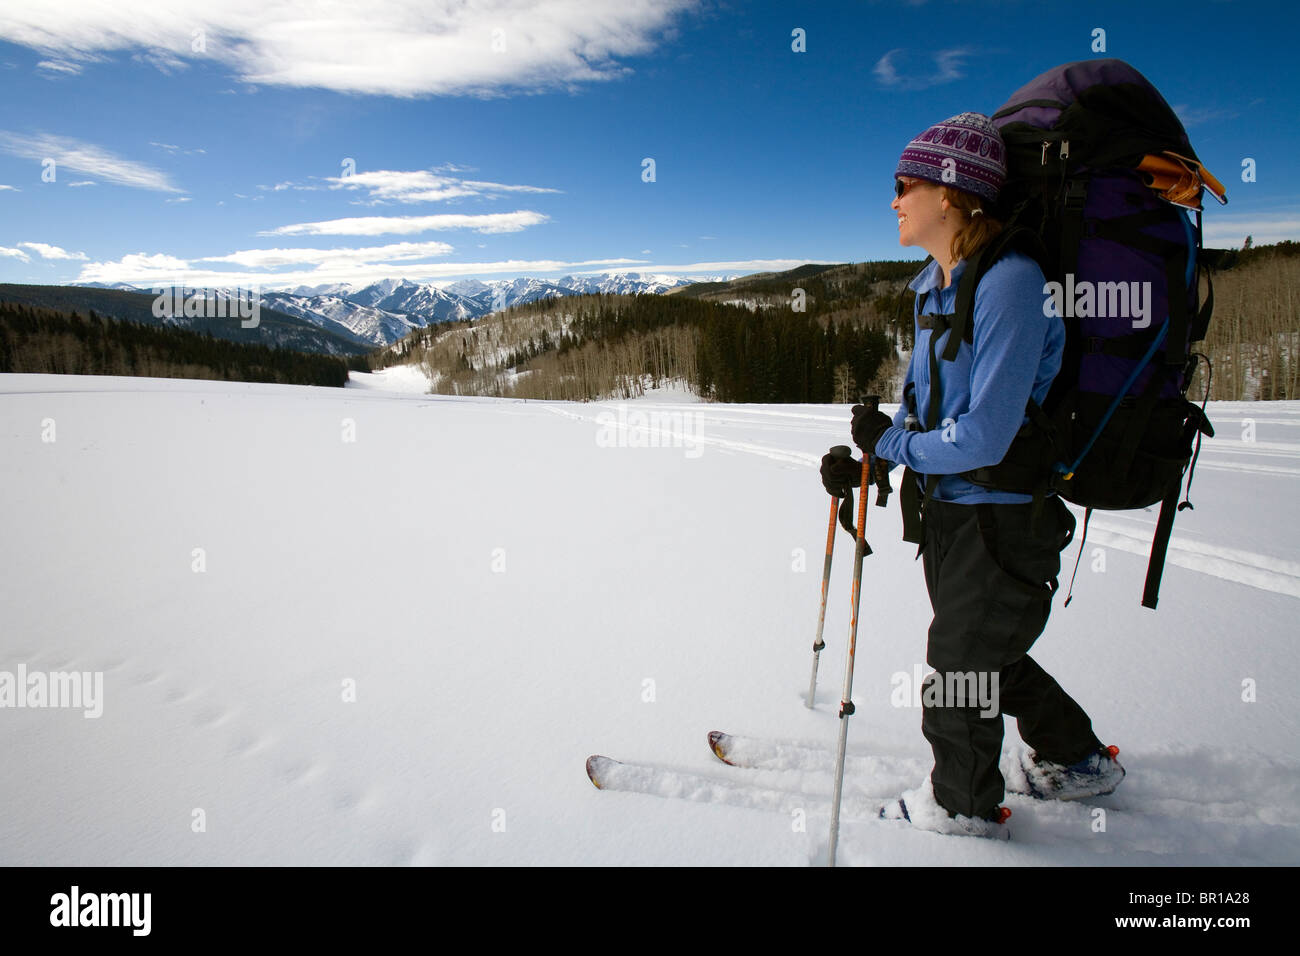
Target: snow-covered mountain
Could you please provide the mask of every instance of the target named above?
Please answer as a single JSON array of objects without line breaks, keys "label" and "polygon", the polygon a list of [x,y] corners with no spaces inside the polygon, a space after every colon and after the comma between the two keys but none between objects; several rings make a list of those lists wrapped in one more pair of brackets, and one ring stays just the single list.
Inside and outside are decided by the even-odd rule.
[{"label": "snow-covered mountain", "polygon": [[[415,330],[442,322],[470,319],[541,299],[586,294],[660,294],[696,282],[724,281],[735,276],[680,276],[631,272],[617,274],[567,275],[556,280],[529,277],[484,281],[467,279],[440,286],[433,283],[419,283],[403,278],[386,278],[359,288],[347,283],[333,283],[261,293],[264,306],[304,320],[343,337],[379,345],[389,345]],[[124,284],[84,283],[91,287],[146,291]]]},{"label": "snow-covered mountain", "polygon": [[300,286],[288,291],[262,293],[266,305],[340,334],[355,336],[378,345],[389,345],[415,330],[441,322],[475,318],[519,304],[525,304],[546,298],[588,294],[661,294],[677,287],[703,281],[724,281],[732,276],[706,276],[690,277],[632,272],[616,274],[568,275],[554,280],[525,277],[490,281],[462,280],[440,287],[431,283],[418,283],[402,278],[384,279],[358,289],[346,283],[313,286]]},{"label": "snow-covered mountain", "polygon": [[390,343],[403,337],[416,327],[404,316],[357,303],[337,295],[316,295],[307,297],[273,292],[262,294],[262,301],[266,306],[307,321],[327,330],[376,344]]},{"label": "snow-covered mountain", "polygon": [[139,292],[148,290],[123,282],[108,283],[98,282],[87,282],[83,283],[73,283],[82,287],[108,289],[114,290]]}]

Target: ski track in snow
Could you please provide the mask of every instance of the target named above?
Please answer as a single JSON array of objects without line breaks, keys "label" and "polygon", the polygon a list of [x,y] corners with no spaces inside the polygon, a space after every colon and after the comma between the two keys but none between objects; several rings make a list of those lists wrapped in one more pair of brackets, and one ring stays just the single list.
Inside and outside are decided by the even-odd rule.
[{"label": "ski track in snow", "polygon": [[[1171,536],[1166,557],[1166,563],[1256,588],[1294,597],[1300,597],[1300,563],[1247,551]],[[1134,531],[1127,527],[1094,516],[1089,525],[1087,541],[1082,546],[1097,544],[1145,557],[1149,555],[1151,546],[1151,531]]]},{"label": "ski track in snow", "polygon": [[[611,415],[604,420],[621,431],[631,443],[634,438],[644,445],[674,446],[691,444],[761,457],[788,464],[819,467],[822,455],[779,446],[702,434],[693,429],[691,434],[671,426],[683,415],[691,415],[696,425],[737,426],[768,432],[789,431],[807,437],[809,427],[788,425],[784,420],[826,423],[815,430],[846,443],[847,407],[843,416],[804,412],[784,412],[725,405],[725,413],[710,413],[708,405],[639,404],[637,410],[648,415],[661,408],[666,415],[643,428]],[[1226,580],[1293,597],[1300,597],[1300,563],[1240,549],[1194,541],[1174,535],[1169,542],[1167,563]],[[1300,475],[1300,467],[1258,464],[1231,460],[1232,455],[1261,456],[1300,461],[1300,443],[1242,441],[1220,438],[1204,440],[1197,468],[1255,474]],[[1089,525],[1089,541],[1145,557],[1150,553],[1152,529],[1136,532],[1123,524],[1094,515]],[[599,427],[598,417],[617,402],[580,406],[581,412],[553,405],[544,406],[552,413]],[[1296,419],[1272,418],[1254,419],[1255,424],[1300,425],[1299,415]],[[881,406],[888,413],[897,406]]]}]

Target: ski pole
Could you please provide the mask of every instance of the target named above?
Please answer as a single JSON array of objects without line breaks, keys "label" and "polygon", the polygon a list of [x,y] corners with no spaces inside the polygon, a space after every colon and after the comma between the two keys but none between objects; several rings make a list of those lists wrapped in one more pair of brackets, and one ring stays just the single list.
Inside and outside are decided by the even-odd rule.
[{"label": "ski pole", "polygon": [[[809,709],[813,708],[820,653],[825,646],[822,638],[827,601],[837,520],[840,498],[832,494],[825,554],[820,606],[816,635],[813,647],[813,663],[806,705]],[[830,448],[829,453],[837,459],[846,459],[851,457],[851,449],[847,446],[839,445]]]},{"label": "ski pole", "polygon": [[[829,866],[835,867],[839,825],[839,821],[849,717],[855,712],[851,697],[861,590],[861,572],[866,549],[865,533],[867,493],[871,483],[873,470],[868,455],[864,455],[857,513],[856,544],[851,601],[852,612],[843,690],[839,714],[840,722],[829,843]],[[870,396],[860,402],[870,410],[879,410],[879,396]]]}]

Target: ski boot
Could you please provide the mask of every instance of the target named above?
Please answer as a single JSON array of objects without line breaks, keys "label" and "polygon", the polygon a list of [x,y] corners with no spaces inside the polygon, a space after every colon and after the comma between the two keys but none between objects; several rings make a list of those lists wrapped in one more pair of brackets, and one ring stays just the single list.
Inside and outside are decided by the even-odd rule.
[{"label": "ski boot", "polygon": [[1025,780],[1025,793],[1039,799],[1075,800],[1110,794],[1116,789],[1125,775],[1125,771],[1116,758],[1120,750],[1114,745],[1101,748],[1077,763],[1067,766],[1039,758],[1035,753],[1027,753],[1021,758]]},{"label": "ski boot", "polygon": [[927,780],[921,787],[904,793],[900,798],[881,807],[878,814],[880,819],[905,821],[917,828],[950,835],[963,835],[1005,840],[1010,838],[1009,830],[1004,824],[1011,815],[1011,810],[1003,807],[996,807],[988,817],[975,817],[953,814],[938,804],[934,797],[931,783]]}]

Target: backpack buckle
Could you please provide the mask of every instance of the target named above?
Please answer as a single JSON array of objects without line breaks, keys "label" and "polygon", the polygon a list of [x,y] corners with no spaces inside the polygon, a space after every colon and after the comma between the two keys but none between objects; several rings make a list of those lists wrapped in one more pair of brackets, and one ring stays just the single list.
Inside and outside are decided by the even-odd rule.
[{"label": "backpack buckle", "polygon": [[1065,205],[1067,209],[1082,209],[1086,202],[1089,182],[1084,179],[1069,179],[1066,184]]}]

